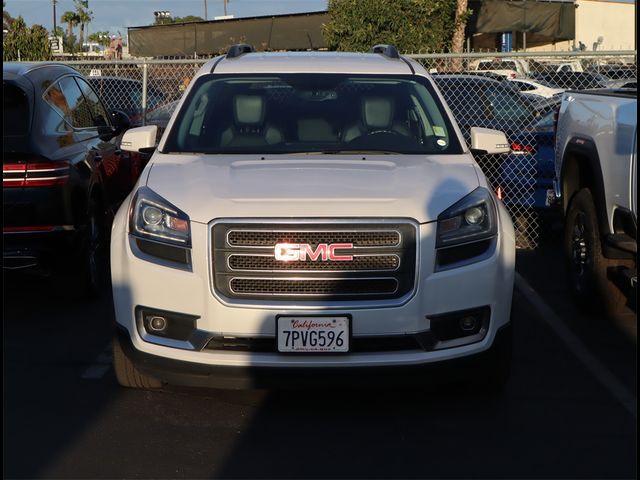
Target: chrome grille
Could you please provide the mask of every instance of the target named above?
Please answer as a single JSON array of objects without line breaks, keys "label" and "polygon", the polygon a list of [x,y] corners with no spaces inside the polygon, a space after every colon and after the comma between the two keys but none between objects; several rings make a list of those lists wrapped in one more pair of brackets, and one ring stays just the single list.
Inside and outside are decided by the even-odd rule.
[{"label": "chrome grille", "polygon": [[[340,301],[402,298],[414,289],[416,264],[417,226],[407,221],[386,220],[366,222],[340,219],[333,221],[282,222],[256,222],[220,221],[212,226],[213,287],[225,298],[280,300],[290,297],[292,301],[334,300]],[[350,260],[331,261],[329,257],[310,254],[295,260],[287,261],[276,259],[275,246],[282,243],[308,245],[316,253],[319,245],[352,244],[351,248],[337,248],[338,256],[352,257]]]}]

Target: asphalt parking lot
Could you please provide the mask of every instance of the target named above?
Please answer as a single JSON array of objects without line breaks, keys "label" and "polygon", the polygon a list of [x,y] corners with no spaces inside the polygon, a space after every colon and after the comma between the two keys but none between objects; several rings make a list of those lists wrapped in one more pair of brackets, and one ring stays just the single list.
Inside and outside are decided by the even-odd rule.
[{"label": "asphalt parking lot", "polygon": [[637,478],[636,356],[636,314],[629,310],[613,320],[579,312],[567,296],[558,248],[550,244],[533,253],[519,252],[517,290],[514,296],[515,348],[512,378],[501,396],[488,396],[460,388],[383,389],[351,390],[340,389],[229,391],[172,389],[161,392],[127,390],[117,386],[111,366],[112,306],[108,293],[95,303],[75,302],[56,281],[4,276],[4,478],[318,478],[322,477],[401,478]]}]

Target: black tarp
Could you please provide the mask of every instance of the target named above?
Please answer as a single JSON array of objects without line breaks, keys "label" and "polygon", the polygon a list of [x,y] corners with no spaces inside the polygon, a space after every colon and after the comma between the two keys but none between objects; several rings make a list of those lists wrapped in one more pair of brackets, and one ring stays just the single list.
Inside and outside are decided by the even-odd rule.
[{"label": "black tarp", "polygon": [[[249,43],[259,51],[268,50],[302,50],[327,48],[322,33],[322,26],[330,20],[327,11],[298,14],[232,19],[226,20],[128,28],[129,54],[138,57],[189,57],[221,53],[226,51],[230,45],[237,43]],[[573,39],[575,30],[575,5],[573,1],[497,0],[469,0],[469,8],[474,11],[467,25],[467,36],[479,33],[526,32],[539,43]]]},{"label": "black tarp", "polygon": [[468,34],[481,33],[524,32],[534,34],[539,38],[546,38],[549,42],[574,39],[575,35],[575,5],[573,1],[558,2],[527,0],[489,0],[475,1],[469,1],[469,6],[474,12],[468,23],[467,28]]},{"label": "black tarp", "polygon": [[226,51],[231,44],[246,43],[253,45],[257,50],[301,50],[325,48],[325,43],[321,31],[322,25],[328,21],[328,12],[315,12],[311,13],[264,17],[243,18],[215,21],[128,28],[130,55],[142,57],[186,56],[214,54]]}]

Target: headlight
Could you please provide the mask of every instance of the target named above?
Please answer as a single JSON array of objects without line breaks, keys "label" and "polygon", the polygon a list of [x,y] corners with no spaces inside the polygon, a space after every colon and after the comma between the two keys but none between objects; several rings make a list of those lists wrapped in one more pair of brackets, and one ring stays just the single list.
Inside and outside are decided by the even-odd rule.
[{"label": "headlight", "polygon": [[129,213],[129,232],[133,235],[138,237],[188,248],[191,247],[190,222],[187,215],[147,187],[141,187],[136,193],[132,201]]},{"label": "headlight", "polygon": [[450,207],[438,216],[436,249],[474,242],[491,238],[497,234],[497,214],[496,205],[491,192],[483,187],[479,187],[468,195]]}]

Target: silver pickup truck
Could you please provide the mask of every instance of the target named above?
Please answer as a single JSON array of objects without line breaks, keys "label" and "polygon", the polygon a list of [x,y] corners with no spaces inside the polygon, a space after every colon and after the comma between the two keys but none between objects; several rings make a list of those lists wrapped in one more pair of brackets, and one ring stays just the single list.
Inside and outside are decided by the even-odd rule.
[{"label": "silver pickup truck", "polygon": [[637,233],[637,90],[603,90],[564,93],[559,112],[556,134],[555,152],[556,156],[556,194],[561,201],[565,216],[564,247],[570,288],[580,305],[589,308],[595,307],[608,313],[614,313],[629,303],[635,305]]}]

